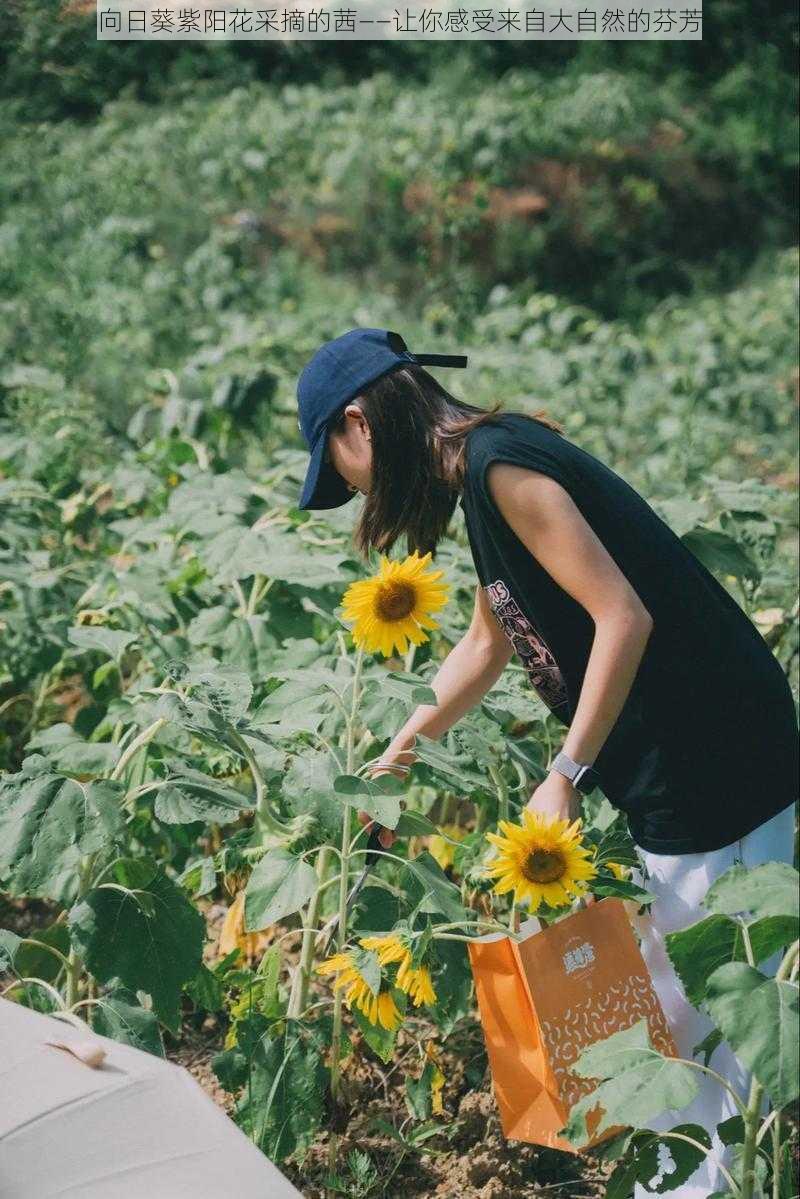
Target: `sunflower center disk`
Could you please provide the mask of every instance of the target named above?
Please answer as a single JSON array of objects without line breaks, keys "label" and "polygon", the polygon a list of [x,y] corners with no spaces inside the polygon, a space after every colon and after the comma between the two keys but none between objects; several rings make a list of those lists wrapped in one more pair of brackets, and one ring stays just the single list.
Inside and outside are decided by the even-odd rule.
[{"label": "sunflower center disk", "polygon": [[387,621],[396,621],[404,619],[414,610],[416,599],[416,593],[412,586],[404,582],[385,584],[381,589],[377,601],[377,607],[380,618]]},{"label": "sunflower center disk", "polygon": [[537,849],[528,856],[522,867],[522,872],[528,881],[536,883],[549,883],[557,880],[564,874],[566,867],[565,861],[560,853]]}]

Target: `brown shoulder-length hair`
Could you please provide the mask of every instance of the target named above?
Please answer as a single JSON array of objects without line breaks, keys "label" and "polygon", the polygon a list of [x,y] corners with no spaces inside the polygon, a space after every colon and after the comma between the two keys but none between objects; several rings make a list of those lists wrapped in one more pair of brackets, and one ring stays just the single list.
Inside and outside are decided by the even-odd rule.
[{"label": "brown shoulder-length hair", "polygon": [[[372,449],[372,481],[352,538],[356,549],[366,559],[371,548],[386,553],[403,534],[406,538],[408,551],[435,555],[438,542],[445,535],[463,487],[466,437],[471,429],[484,424],[495,424],[505,410],[499,400],[491,409],[482,409],[452,396],[433,376],[417,363],[394,369],[377,379],[351,400],[361,408],[370,429]],[[534,414],[518,414],[537,421],[563,435],[564,427],[541,411]],[[343,426],[344,408],[330,427],[333,433]]]}]

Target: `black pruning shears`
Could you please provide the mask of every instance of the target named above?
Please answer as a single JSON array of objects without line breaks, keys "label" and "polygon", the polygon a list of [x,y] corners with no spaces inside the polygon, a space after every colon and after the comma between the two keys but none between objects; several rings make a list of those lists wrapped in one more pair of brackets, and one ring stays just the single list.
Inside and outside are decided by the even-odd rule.
[{"label": "black pruning shears", "polygon": [[[380,856],[381,844],[379,838],[382,827],[374,822],[367,842],[364,866],[348,894],[346,902],[346,910],[349,914],[364,885],[373,866]],[[339,927],[339,916],[337,912],[320,931],[317,942],[319,945],[319,938],[324,937],[321,949],[322,956],[327,958],[330,947]]]}]

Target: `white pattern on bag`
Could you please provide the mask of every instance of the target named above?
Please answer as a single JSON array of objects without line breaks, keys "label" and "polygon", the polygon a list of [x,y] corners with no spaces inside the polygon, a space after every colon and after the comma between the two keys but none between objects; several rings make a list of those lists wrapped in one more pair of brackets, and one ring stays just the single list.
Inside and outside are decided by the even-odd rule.
[{"label": "white pattern on bag", "polygon": [[569,1068],[587,1046],[613,1033],[629,1027],[646,1016],[652,1044],[662,1052],[666,1052],[670,1032],[656,994],[649,980],[641,975],[634,975],[624,984],[613,985],[604,993],[594,995],[575,1007],[567,1009],[557,1021],[542,1020],[541,1026],[542,1035],[550,1051],[552,1067],[562,1100],[569,1108],[580,1098],[596,1089],[598,1080],[583,1079],[572,1073]]}]

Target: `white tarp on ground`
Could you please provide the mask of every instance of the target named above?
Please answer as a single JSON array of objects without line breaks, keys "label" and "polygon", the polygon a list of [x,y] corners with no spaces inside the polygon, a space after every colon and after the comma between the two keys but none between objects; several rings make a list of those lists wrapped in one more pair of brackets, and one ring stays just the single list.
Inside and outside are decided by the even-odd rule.
[{"label": "white tarp on ground", "polygon": [[[0,1199],[302,1199],[299,1193],[234,1124],[182,1067],[54,1018],[0,998]],[[63,1041],[79,1051],[100,1047],[106,1054],[97,1069],[48,1041]]]}]

